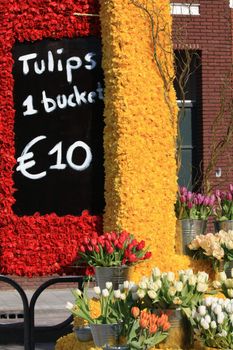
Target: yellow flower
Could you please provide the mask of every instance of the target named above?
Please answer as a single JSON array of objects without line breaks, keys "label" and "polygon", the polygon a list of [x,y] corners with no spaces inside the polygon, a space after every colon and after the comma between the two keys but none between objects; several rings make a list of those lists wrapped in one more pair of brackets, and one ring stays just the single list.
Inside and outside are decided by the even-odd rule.
[{"label": "yellow flower", "polygon": [[98,318],[101,314],[101,312],[100,303],[98,299],[92,298],[90,301],[90,305],[89,303],[90,309],[90,314],[92,318]]}]

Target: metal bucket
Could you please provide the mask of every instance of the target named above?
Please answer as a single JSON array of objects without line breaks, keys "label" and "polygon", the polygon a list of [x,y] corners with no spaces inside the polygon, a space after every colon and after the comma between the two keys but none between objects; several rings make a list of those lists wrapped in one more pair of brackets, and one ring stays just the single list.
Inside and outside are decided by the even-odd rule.
[{"label": "metal bucket", "polygon": [[232,230],[233,230],[233,220],[226,220],[224,221],[215,221],[214,223],[215,231],[216,233],[220,231],[221,230],[223,230],[227,232],[227,231]]},{"label": "metal bucket", "polygon": [[85,326],[81,327],[78,327],[73,329],[74,333],[75,333],[78,340],[82,342],[86,342],[94,340],[93,339],[91,331],[90,326]]},{"label": "metal bucket", "polygon": [[119,344],[120,334],[122,329],[122,325],[117,323],[115,324],[90,324],[91,331],[95,345],[98,347],[110,346],[115,345],[115,346]]},{"label": "metal bucket", "polygon": [[180,230],[180,239],[182,243],[180,244],[181,250],[181,254],[189,255],[193,255],[190,251],[187,246],[196,236],[201,234],[205,234],[206,229],[207,225],[207,220],[183,219],[185,220],[179,220]]},{"label": "metal bucket", "polygon": [[129,345],[125,345],[111,346],[108,345],[102,349],[107,350],[130,350],[130,349]]},{"label": "metal bucket", "polygon": [[119,284],[121,284],[126,280],[128,279],[129,268],[128,266],[110,267],[104,267],[98,266],[94,268],[95,272],[95,276],[97,285],[102,289],[106,288],[106,282],[112,282],[113,284],[113,289],[117,289],[119,288]]},{"label": "metal bucket", "polygon": [[160,315],[161,311],[167,314],[169,318],[169,323],[171,324],[171,328],[168,331],[168,337],[161,343],[157,345],[159,349],[169,349],[167,348],[176,349],[191,349],[192,347],[192,332],[190,323],[187,318],[182,312],[181,309],[168,309],[166,310],[153,310],[154,314]]}]

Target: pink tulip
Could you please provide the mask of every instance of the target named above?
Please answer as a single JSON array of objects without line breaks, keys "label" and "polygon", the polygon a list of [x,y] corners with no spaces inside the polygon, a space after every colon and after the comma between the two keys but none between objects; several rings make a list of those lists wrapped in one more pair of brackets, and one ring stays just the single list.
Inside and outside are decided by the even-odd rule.
[{"label": "pink tulip", "polygon": [[232,194],[230,192],[226,192],[226,199],[230,201],[232,201]]},{"label": "pink tulip", "polygon": [[204,200],[204,196],[202,194],[198,193],[197,195],[198,203],[200,206],[202,204]]},{"label": "pink tulip", "polygon": [[191,200],[193,195],[192,192],[188,191],[187,196],[187,200],[190,201]]},{"label": "pink tulip", "polygon": [[221,196],[221,191],[220,190],[216,190],[215,193],[216,197],[220,198]]},{"label": "pink tulip", "polygon": [[209,204],[210,199],[209,198],[207,195],[204,199],[203,204],[204,206],[208,206]]},{"label": "pink tulip", "polygon": [[230,184],[229,187],[231,193],[233,193],[233,184]]},{"label": "pink tulip", "polygon": [[182,186],[183,187],[180,187],[179,191],[181,195],[186,195],[187,193],[188,192],[186,187]]},{"label": "pink tulip", "polygon": [[186,203],[186,196],[185,195],[181,195],[180,198],[180,202],[182,203]]},{"label": "pink tulip", "polygon": [[193,206],[193,203],[192,202],[188,202],[187,205],[190,210]]}]

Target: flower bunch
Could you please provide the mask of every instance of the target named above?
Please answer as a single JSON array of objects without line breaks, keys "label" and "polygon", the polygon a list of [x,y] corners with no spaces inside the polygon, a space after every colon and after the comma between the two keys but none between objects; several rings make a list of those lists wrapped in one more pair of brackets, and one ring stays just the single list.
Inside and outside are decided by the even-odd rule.
[{"label": "flower bunch", "polygon": [[180,187],[178,192],[177,199],[175,206],[176,217],[180,220],[187,219],[200,219],[205,220],[213,213],[213,209],[215,201],[215,195],[208,196],[198,193],[188,191],[186,187]]},{"label": "flower bunch", "polygon": [[135,239],[133,235],[125,231],[120,232],[122,233],[111,232],[105,233],[99,236],[97,234],[91,237],[85,237],[79,249],[79,254],[83,260],[91,266],[112,266],[131,265],[143,260],[147,259],[151,257],[151,252],[145,249],[145,241],[142,240],[139,242]]},{"label": "flower bunch", "polygon": [[[132,297],[132,293],[137,290],[137,286],[133,282],[125,281],[121,288],[117,290],[113,290],[113,286],[112,282],[106,282],[106,288],[101,290],[98,286],[94,287],[93,291],[95,296],[88,295],[86,287],[83,292],[79,289],[71,290],[75,298],[75,303],[73,304],[67,301],[66,308],[76,317],[81,318],[85,320],[90,324],[110,324],[117,323],[121,320],[124,324],[123,329],[123,334],[127,331],[130,318],[130,311],[135,302],[134,302]],[[95,312],[93,312],[93,300],[95,304]],[[96,308],[98,310],[96,313]]]},{"label": "flower bunch", "polygon": [[233,297],[233,269],[231,269],[231,278],[227,278],[227,276],[225,272],[223,271],[218,274],[218,280],[213,281],[213,287],[219,292],[223,293],[226,298],[228,298],[232,299]]},{"label": "flower bunch", "polygon": [[215,193],[217,201],[217,205],[215,209],[214,213],[218,221],[233,220],[233,184],[230,184],[229,186],[229,190],[225,192],[218,190],[217,189]]},{"label": "flower bunch", "polygon": [[206,258],[211,260],[215,269],[220,266],[220,262],[224,263],[225,267],[227,267],[228,263],[233,260],[233,231],[229,230],[228,232],[222,230],[215,234],[209,233],[205,235],[199,235],[194,238],[188,246],[189,249],[195,252],[194,254],[194,258]]},{"label": "flower bunch", "polygon": [[221,299],[212,297],[208,297],[197,307],[193,309],[192,314],[192,318],[195,338],[200,341],[203,345],[220,349],[233,349],[233,300],[227,299]]},{"label": "flower bunch", "polygon": [[194,274],[192,270],[185,270],[178,271],[178,279],[173,272],[161,273],[158,268],[154,268],[150,277],[148,278],[144,277],[139,283],[137,292],[137,296],[143,306],[147,308],[157,308],[162,309],[181,308],[189,316],[191,308],[200,302],[208,288],[208,281],[209,277],[207,273],[201,272]]},{"label": "flower bunch", "polygon": [[150,349],[164,340],[165,340],[168,335],[168,330],[170,327],[170,323],[168,322],[168,318],[167,314],[162,313],[159,317],[146,310],[141,310],[136,306],[131,308],[131,313],[134,319],[129,331],[127,338],[127,342],[130,346],[130,349],[137,349],[135,350],[142,349]]}]

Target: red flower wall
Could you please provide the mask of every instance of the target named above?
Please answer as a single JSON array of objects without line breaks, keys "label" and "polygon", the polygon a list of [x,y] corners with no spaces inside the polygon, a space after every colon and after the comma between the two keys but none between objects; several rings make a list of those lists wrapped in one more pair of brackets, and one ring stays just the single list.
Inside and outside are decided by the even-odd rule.
[{"label": "red flower wall", "polygon": [[99,13],[98,0],[68,0],[64,2],[60,0],[53,1],[47,0],[9,0],[5,2],[0,2],[0,13],[3,18],[0,23],[0,156],[0,273],[32,276],[37,275],[43,275],[61,272],[63,267],[69,265],[74,261],[77,254],[78,247],[85,236],[90,235],[93,231],[98,233],[102,231],[102,217],[91,216],[85,211],[80,217],[70,216],[59,217],[55,214],[41,216],[37,214],[31,216],[17,217],[12,210],[12,205],[15,201],[14,196],[13,168],[16,162],[14,156],[15,152],[14,145],[14,121],[13,84],[12,69],[13,61],[11,51],[14,41],[33,41],[48,38],[58,39],[65,37],[73,37],[93,35],[100,36],[100,29],[98,17],[82,16],[75,16],[74,13]]}]

